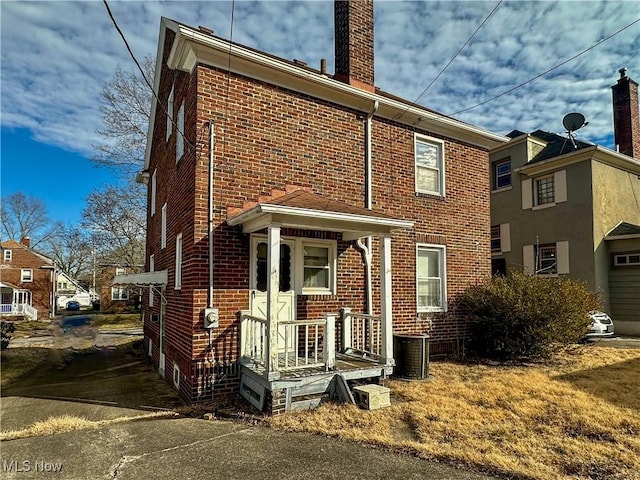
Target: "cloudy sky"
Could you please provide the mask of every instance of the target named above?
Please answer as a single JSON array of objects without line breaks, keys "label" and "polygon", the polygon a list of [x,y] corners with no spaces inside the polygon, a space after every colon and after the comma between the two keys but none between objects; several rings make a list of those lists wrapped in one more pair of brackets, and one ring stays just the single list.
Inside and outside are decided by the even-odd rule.
[{"label": "cloudy sky", "polygon": [[[385,1],[375,1],[375,66],[376,86],[413,102],[433,82],[417,103],[503,135],[514,129],[525,131],[540,129],[563,134],[562,116],[575,111],[583,113],[590,124],[578,132],[578,138],[613,148],[610,86],[618,79],[618,69],[627,66],[630,77],[640,80],[640,4],[639,0],[579,1]],[[108,170],[91,167],[92,146],[100,141],[100,91],[118,65],[126,70],[135,68],[101,1],[65,2],[0,1],[1,39],[2,195],[20,191],[44,199],[54,220],[77,222],[88,192],[112,178]],[[327,58],[329,72],[333,72],[333,5],[331,1],[235,1],[232,40],[289,59],[299,59],[319,68],[320,58]],[[211,27],[219,37],[230,37],[232,5],[231,1],[109,1],[110,7],[138,59],[155,52],[161,15],[190,25]],[[534,81],[499,98],[472,108],[537,76],[588,49],[586,53]],[[497,5],[496,11],[449,66],[441,71]],[[628,26],[632,25],[598,46],[593,45]]]}]

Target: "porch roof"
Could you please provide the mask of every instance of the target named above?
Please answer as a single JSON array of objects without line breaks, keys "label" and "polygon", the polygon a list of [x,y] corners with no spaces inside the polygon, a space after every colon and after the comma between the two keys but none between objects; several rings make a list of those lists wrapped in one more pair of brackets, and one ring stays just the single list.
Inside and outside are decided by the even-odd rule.
[{"label": "porch roof", "polygon": [[387,234],[396,229],[413,228],[414,222],[395,218],[384,213],[377,211],[354,206],[303,190],[298,190],[282,196],[259,203],[227,219],[227,223],[232,226],[243,225],[243,233],[252,233],[265,228],[271,224],[278,224],[284,227],[312,230],[321,230],[342,232],[344,240],[353,240],[371,235]]},{"label": "porch roof", "polygon": [[28,289],[20,288],[22,287],[17,286],[5,281],[1,281],[3,282],[0,282],[0,288],[6,288],[14,290],[19,290],[28,291]]},{"label": "porch roof", "polygon": [[114,275],[113,285],[125,285],[148,286],[166,286],[168,279],[168,273],[167,270],[148,272],[133,274]]}]

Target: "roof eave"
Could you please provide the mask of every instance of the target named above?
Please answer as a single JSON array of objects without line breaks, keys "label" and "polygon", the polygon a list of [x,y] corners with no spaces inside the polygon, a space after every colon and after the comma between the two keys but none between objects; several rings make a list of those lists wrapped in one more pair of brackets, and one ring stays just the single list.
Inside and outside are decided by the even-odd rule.
[{"label": "roof eave", "polygon": [[374,93],[365,91],[331,78],[325,75],[304,69],[284,61],[228,42],[182,25],[173,24],[176,29],[176,36],[167,63],[170,68],[190,72],[200,63],[230,70],[236,73],[277,85],[364,112],[370,111],[373,103],[377,101],[380,106],[375,116],[382,117],[419,128],[483,148],[490,149],[508,142],[510,138],[496,134],[420,107],[402,102]]}]

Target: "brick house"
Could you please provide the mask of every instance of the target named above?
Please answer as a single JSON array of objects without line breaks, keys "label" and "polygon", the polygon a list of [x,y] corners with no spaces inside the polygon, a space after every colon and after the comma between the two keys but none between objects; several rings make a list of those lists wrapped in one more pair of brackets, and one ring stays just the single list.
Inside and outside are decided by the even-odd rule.
[{"label": "brick house", "polygon": [[490,275],[488,150],[509,140],[393,96],[374,87],[373,42],[373,1],[335,3],[336,73],[329,75],[323,61],[319,70],[226,41],[205,28],[193,28],[165,18],[161,19],[151,119],[144,170],[137,178],[148,183],[147,273],[116,277],[115,284],[147,286],[143,299],[144,333],[150,358],[186,400],[195,402],[238,391],[256,407],[275,412],[314,405],[308,394],[347,395],[350,380],[384,378],[392,373],[394,362],[392,334],[429,334],[434,352],[454,351],[464,334],[464,324],[456,309],[456,296],[468,286]]},{"label": "brick house", "polygon": [[104,312],[117,313],[130,312],[136,309],[140,301],[140,289],[129,285],[114,285],[113,280],[116,275],[125,275],[139,273],[144,269],[141,265],[105,264],[99,266],[96,282],[100,297],[100,310]]},{"label": "brick house", "polygon": [[46,256],[30,248],[30,239],[26,237],[19,242],[11,239],[1,243],[0,285],[1,301],[0,313],[4,316],[19,315],[35,320],[52,317],[55,313],[54,299],[55,295],[55,277],[56,273],[54,261]]}]

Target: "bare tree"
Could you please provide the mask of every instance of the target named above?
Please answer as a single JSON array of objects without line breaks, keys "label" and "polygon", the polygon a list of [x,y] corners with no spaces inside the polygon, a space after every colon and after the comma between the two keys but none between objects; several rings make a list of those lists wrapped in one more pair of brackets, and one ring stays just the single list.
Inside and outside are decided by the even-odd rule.
[{"label": "bare tree", "polygon": [[[92,160],[98,164],[116,168],[124,176],[129,177],[142,168],[146,144],[146,137],[150,114],[152,91],[138,70],[125,71],[118,67],[113,77],[103,88],[101,95],[104,102],[100,109],[104,129],[97,131],[106,140],[100,144],[94,146],[96,153]],[[151,55],[147,55],[141,64],[146,77],[149,82],[153,82],[155,66],[155,60]]]},{"label": "bare tree", "polygon": [[46,207],[43,201],[35,197],[29,196],[21,192],[17,192],[10,195],[3,197],[0,206],[0,221],[2,225],[2,235],[9,239],[13,239],[19,241],[25,237],[29,237],[31,241],[31,246],[34,247],[50,239],[55,233],[58,224],[53,224],[48,216]]},{"label": "bare tree", "polygon": [[82,275],[90,273],[93,266],[93,254],[95,241],[91,237],[86,230],[68,226],[62,228],[55,236],[48,241],[46,246],[45,251],[56,263],[59,268],[73,278],[77,279]]},{"label": "bare tree", "polygon": [[132,182],[124,187],[113,185],[107,186],[102,189],[92,192],[87,199],[87,206],[84,211],[82,224],[91,234],[94,239],[100,263],[114,263],[130,265],[140,265],[144,264],[146,222],[146,198],[144,194],[144,187]]}]

